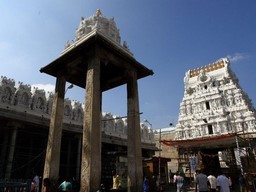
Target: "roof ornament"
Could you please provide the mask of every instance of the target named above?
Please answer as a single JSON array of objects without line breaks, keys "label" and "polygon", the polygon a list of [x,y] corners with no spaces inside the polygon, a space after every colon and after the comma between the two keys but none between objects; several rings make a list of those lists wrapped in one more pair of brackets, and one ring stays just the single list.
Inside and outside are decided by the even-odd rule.
[{"label": "roof ornament", "polygon": [[71,44],[69,40],[68,40],[65,45],[65,49],[71,46]]},{"label": "roof ornament", "polygon": [[97,17],[102,16],[101,10],[99,9],[97,9],[96,14]]},{"label": "roof ornament", "polygon": [[126,41],[123,41],[123,47],[127,49],[128,49],[128,45]]},{"label": "roof ornament", "polygon": [[68,50],[72,49],[77,45],[88,38],[94,33],[92,32],[99,32],[106,37],[112,40],[116,43],[124,48],[126,52],[132,56],[134,56],[133,55],[130,50],[127,43],[125,41],[122,45],[121,43],[121,39],[119,30],[116,25],[114,18],[110,18],[110,19],[104,16],[103,15],[101,10],[97,8],[94,15],[87,18],[81,17],[78,27],[75,32],[75,36],[74,40],[69,41],[68,40],[64,46],[64,51],[62,51],[61,55],[68,51]]}]

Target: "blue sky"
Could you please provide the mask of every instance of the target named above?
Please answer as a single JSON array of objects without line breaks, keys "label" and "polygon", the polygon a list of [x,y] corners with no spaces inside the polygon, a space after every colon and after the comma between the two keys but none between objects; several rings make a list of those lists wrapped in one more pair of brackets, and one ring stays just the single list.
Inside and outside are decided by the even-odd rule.
[{"label": "blue sky", "polygon": [[[256,103],[256,90],[255,86],[256,78],[256,0],[238,0],[138,0],[74,0],[49,0],[39,1],[25,0],[21,2],[10,0],[0,2],[0,10],[1,14],[0,21],[1,25],[0,36],[0,61],[1,70],[0,75],[15,79],[16,82],[21,81],[25,84],[38,85],[52,89],[55,82],[55,78],[39,72],[40,68],[48,64],[59,56],[66,42],[73,39],[81,17],[88,17],[95,14],[96,10],[100,8],[104,17],[110,18],[114,17],[121,34],[121,40],[127,42],[130,49],[136,59],[148,68],[153,70],[155,74],[138,81],[139,85],[140,111],[142,112],[141,121],[146,119],[156,128],[168,127],[170,123],[176,124],[178,118],[179,106],[183,96],[184,90],[183,78],[187,70],[210,64],[223,57],[229,57],[231,61],[231,67],[239,79],[240,85],[254,103]],[[124,86],[103,93],[103,111],[122,116],[127,115],[126,98],[126,87]],[[84,90],[76,87],[67,92],[68,98],[83,101],[84,97]]]}]

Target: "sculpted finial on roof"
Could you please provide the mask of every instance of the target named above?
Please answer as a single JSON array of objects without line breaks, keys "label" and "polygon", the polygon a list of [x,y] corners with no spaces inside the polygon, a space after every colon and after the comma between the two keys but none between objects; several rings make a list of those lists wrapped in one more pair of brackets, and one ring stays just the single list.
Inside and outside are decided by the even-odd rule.
[{"label": "sculpted finial on roof", "polygon": [[[87,18],[81,17],[81,19],[78,28],[76,29],[75,36],[74,40],[72,40],[72,43],[68,41],[64,47],[65,48],[63,52],[61,54],[65,53],[76,46],[78,42],[80,43],[86,40],[87,39],[96,32],[101,34],[108,38],[109,38],[119,45],[121,45],[121,39],[119,30],[116,25],[114,18],[110,18],[110,19],[104,16],[103,15],[100,9],[96,9],[96,14]],[[124,42],[123,47],[127,53],[128,53],[132,56],[133,56],[126,42]]]},{"label": "sculpted finial on roof", "polygon": [[98,8],[96,12],[96,16],[99,16],[97,17],[102,16],[101,10],[99,9]]}]

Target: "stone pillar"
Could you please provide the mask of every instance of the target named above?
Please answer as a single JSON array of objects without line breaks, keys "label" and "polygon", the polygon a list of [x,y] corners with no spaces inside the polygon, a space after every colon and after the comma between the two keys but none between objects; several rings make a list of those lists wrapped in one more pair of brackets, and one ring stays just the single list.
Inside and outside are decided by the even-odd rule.
[{"label": "stone pillar", "polygon": [[[70,138],[67,138],[67,145],[68,143],[67,149],[66,164],[69,165],[71,164],[71,159],[72,155],[71,157],[72,146],[72,142]],[[66,176],[71,176],[70,173],[70,167],[68,166],[66,166]]]},{"label": "stone pillar", "polygon": [[3,178],[4,176],[4,169],[5,169],[4,167],[6,166],[5,163],[7,151],[8,148],[7,147],[8,145],[9,133],[10,132],[6,131],[2,134],[4,134],[3,144],[1,148],[0,159],[0,178]]},{"label": "stone pillar", "polygon": [[77,155],[76,170],[76,179],[79,179],[80,177],[81,160],[81,150],[82,140],[81,136],[78,136],[77,139]]},{"label": "stone pillar", "polygon": [[127,182],[128,190],[129,192],[133,192],[137,191],[138,192],[142,191],[143,181],[143,175],[142,158],[141,139],[140,120],[139,113],[140,115],[139,108],[138,88],[137,81],[137,75],[136,71],[132,70],[129,73],[127,81],[127,86],[128,108],[128,122],[127,126],[128,158],[128,173]]},{"label": "stone pillar", "polygon": [[[29,143],[29,147],[27,160],[29,161],[35,157],[31,156],[33,155],[34,139],[34,137],[30,137]],[[31,171],[31,167],[29,166],[27,166],[26,171],[26,175],[31,175]],[[33,173],[34,174],[36,174],[32,176],[35,176],[37,174],[37,175],[40,173],[38,173],[33,170],[32,174]]]},{"label": "stone pillar", "polygon": [[81,192],[91,192],[96,191],[100,188],[101,174],[101,136],[102,138],[101,131],[101,100],[100,77],[100,58],[94,57],[88,64],[87,76],[86,83],[86,90],[84,115],[83,130],[82,156],[81,165]]},{"label": "stone pillar", "polygon": [[52,108],[50,125],[49,130],[47,147],[45,159],[44,171],[43,178],[49,178],[54,182],[56,182],[59,176],[60,153],[61,148],[62,130],[63,115],[64,107],[64,102],[65,86],[66,80],[62,77],[57,77],[56,81],[55,90],[55,95],[54,93]]},{"label": "stone pillar", "polygon": [[5,173],[5,177],[6,179],[10,179],[11,177],[12,167],[14,154],[16,143],[17,131],[17,127],[14,127],[12,133],[10,144],[9,152],[8,156],[6,169]]}]

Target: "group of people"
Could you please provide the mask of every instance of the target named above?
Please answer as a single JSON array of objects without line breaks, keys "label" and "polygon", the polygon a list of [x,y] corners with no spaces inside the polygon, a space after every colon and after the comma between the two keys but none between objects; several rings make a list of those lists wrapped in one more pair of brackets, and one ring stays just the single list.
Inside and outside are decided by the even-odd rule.
[{"label": "group of people", "polygon": [[[72,182],[68,179],[66,179],[62,182],[56,187],[58,191],[62,191],[69,192],[73,191],[73,187]],[[53,186],[49,178],[44,178],[42,182],[42,192],[52,192],[57,190],[53,190]],[[31,184],[31,192],[39,192],[40,190],[40,186],[39,177],[37,176],[35,176]]]},{"label": "group of people", "polygon": [[[195,191],[198,192],[217,192],[215,191],[222,192],[231,192],[231,188],[232,184],[231,179],[227,177],[224,173],[218,173],[220,174],[216,177],[210,172],[208,176],[202,171],[204,170],[197,170],[197,171],[194,177],[195,185],[196,186]],[[178,170],[175,175],[173,177],[173,181],[175,184],[177,191],[177,192],[181,192],[184,191],[185,184],[185,180],[184,178]],[[111,191],[115,191],[117,192],[121,190],[121,181],[120,176],[115,172],[117,171],[113,170],[112,173],[113,184],[111,190]],[[64,181],[60,183],[58,187],[58,191],[62,191],[69,192],[73,191],[73,189],[72,182],[68,180],[70,179],[65,179]],[[42,192],[52,192],[52,186],[49,178],[45,178],[42,182]],[[37,176],[33,178],[31,192],[38,192],[39,190],[39,177]],[[240,188],[240,192],[245,192],[246,183],[244,178],[243,175],[240,175],[239,180]],[[146,175],[143,182],[143,192],[149,192],[149,179]],[[105,187],[102,183],[98,192],[104,192],[106,191]]]},{"label": "group of people", "polygon": [[[58,190],[56,191],[74,192],[78,191],[74,189],[76,188],[76,187],[73,180],[72,181],[68,178],[65,179],[58,185],[57,186],[52,184],[49,178],[44,178],[42,182],[42,192],[52,192]],[[116,170],[113,170],[112,172],[113,184],[111,189],[110,190],[114,192],[114,191],[117,192],[121,191],[122,186],[121,184],[121,180],[120,176],[116,173]],[[40,189],[39,182],[39,176],[35,176],[32,181],[31,186],[31,192],[39,192],[39,187]],[[104,184],[101,184],[100,189],[96,192],[105,192],[106,190]]]},{"label": "group of people", "polygon": [[231,190],[232,183],[230,178],[227,177],[224,173],[220,172],[218,176],[216,177],[210,172],[211,173],[207,176],[203,171],[204,170],[198,170],[197,174],[195,175],[196,191],[203,192],[209,192],[207,191],[213,192],[217,192],[215,191],[222,192],[230,192]]},{"label": "group of people", "polygon": [[[232,184],[231,179],[227,177],[224,173],[220,172],[218,176],[217,177],[215,176],[210,172],[208,176],[202,171],[204,170],[197,170],[197,171],[194,178],[196,187],[195,190],[197,192],[217,192],[215,191],[222,192],[230,192]],[[179,171],[177,171],[175,175],[173,177],[173,181],[175,184],[177,191],[178,192],[184,191],[185,183],[184,177],[181,175]],[[241,174],[239,179],[240,189],[241,192],[245,192],[245,181]]]}]

